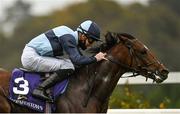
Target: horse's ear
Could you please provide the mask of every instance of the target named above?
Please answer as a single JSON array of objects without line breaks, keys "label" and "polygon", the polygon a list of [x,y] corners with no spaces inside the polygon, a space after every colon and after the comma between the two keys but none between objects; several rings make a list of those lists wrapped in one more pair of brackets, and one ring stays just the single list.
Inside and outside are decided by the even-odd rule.
[{"label": "horse's ear", "polygon": [[118,37],[120,41],[121,42],[127,46],[128,48],[132,47],[132,43],[130,39],[127,37],[123,35],[125,34],[118,34]]},{"label": "horse's ear", "polygon": [[108,46],[112,46],[117,43],[117,41],[118,39],[113,36],[113,33],[109,32],[107,32],[105,36],[105,41]]},{"label": "horse's ear", "polygon": [[103,36],[105,36],[105,40],[107,40],[111,38],[112,36],[111,32],[107,31],[107,33]]},{"label": "horse's ear", "polygon": [[124,43],[128,41],[128,38],[124,36],[121,34],[117,34],[118,38],[120,41],[120,42]]}]

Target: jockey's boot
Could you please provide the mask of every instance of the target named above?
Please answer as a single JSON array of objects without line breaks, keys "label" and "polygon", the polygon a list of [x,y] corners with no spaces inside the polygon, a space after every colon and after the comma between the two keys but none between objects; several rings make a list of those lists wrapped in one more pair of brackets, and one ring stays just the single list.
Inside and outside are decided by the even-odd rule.
[{"label": "jockey's boot", "polygon": [[71,69],[61,69],[57,71],[56,71],[52,74],[50,75],[48,79],[47,79],[43,82],[35,89],[33,90],[32,94],[33,96],[38,98],[42,100],[47,100],[49,102],[53,102],[53,100],[50,95],[47,94],[46,90],[51,87],[58,83],[59,82],[63,81],[63,80],[68,78],[73,72],[75,70]]}]

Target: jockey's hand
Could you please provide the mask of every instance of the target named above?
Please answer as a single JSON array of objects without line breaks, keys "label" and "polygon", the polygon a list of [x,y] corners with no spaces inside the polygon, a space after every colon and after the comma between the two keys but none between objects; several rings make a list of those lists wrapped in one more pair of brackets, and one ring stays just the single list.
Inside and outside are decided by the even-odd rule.
[{"label": "jockey's hand", "polygon": [[95,55],[96,60],[99,61],[103,60],[107,60],[107,58],[105,58],[106,54],[106,53],[99,52],[99,53]]}]

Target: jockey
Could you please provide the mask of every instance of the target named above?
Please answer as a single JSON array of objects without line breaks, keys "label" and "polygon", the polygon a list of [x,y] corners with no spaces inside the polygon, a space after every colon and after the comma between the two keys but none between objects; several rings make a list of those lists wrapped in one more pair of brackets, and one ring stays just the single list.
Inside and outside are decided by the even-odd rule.
[{"label": "jockey", "polygon": [[[98,25],[94,22],[90,20],[87,20],[80,24],[80,25],[77,29],[77,31],[74,31],[66,26],[59,26],[39,35],[31,40],[25,47],[22,54],[21,59],[21,60],[23,67],[29,70],[37,72],[53,72],[50,76],[37,87],[32,93],[33,96],[39,98],[43,100],[47,100],[51,102],[53,102],[52,98],[46,93],[47,89],[53,86],[57,83],[62,81],[72,74],[74,70],[74,65],[86,65],[100,61],[104,59],[106,54],[101,52],[97,53],[96,55],[91,57],[83,56],[80,51],[79,48],[83,50],[90,46],[95,42],[93,41],[101,41],[100,38],[100,29]],[[65,52],[68,56],[68,58],[65,57],[64,54]]]}]

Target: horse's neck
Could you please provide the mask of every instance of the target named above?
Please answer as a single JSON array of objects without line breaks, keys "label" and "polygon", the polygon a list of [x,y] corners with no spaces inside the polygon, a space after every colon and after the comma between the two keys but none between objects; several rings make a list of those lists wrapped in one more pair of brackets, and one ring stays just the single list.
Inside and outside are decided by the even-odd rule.
[{"label": "horse's neck", "polygon": [[[76,70],[75,74],[70,80],[70,81],[66,95],[70,95],[68,97],[66,96],[67,99],[70,99],[75,98],[70,102],[74,102],[71,104],[75,104],[79,106],[79,108],[82,108],[84,106],[81,104],[85,104],[88,103],[88,107],[95,106],[96,108],[100,108],[102,105],[103,104],[108,104],[108,99],[116,86],[117,83],[119,78],[124,72],[122,69],[120,73],[119,71],[119,67],[115,64],[111,63],[108,61],[104,61],[104,62],[92,64],[81,69]],[[71,106],[74,107],[74,105]],[[106,108],[108,107],[103,107]],[[93,110],[88,110],[91,111]]]},{"label": "horse's neck", "polygon": [[78,71],[76,74],[77,75],[75,79],[77,82],[78,80],[80,85],[84,90],[85,91],[89,91],[91,87],[93,87],[93,91],[92,91],[91,95],[96,97],[102,101],[108,98],[111,94],[116,86],[119,79],[125,71],[123,68],[119,68],[119,66],[115,64],[110,62],[111,61],[105,61],[103,62],[98,64],[94,64],[87,66],[84,68]]},{"label": "horse's neck", "polygon": [[111,61],[105,61],[107,62],[103,62],[100,67],[99,72],[98,71],[96,78],[97,76],[96,81],[94,86],[94,90],[93,92],[94,96],[98,98],[100,101],[104,102],[109,98],[113,91],[116,86],[119,79],[125,71],[123,68],[121,69],[118,68],[120,67],[112,63],[109,62]]}]

